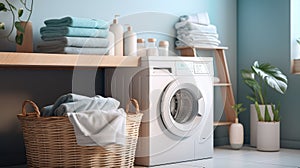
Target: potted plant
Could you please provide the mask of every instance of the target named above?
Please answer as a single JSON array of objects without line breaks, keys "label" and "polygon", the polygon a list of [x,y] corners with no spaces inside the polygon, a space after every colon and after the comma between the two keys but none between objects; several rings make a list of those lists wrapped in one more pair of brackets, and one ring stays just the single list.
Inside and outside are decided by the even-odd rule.
[{"label": "potted plant", "polygon": [[286,92],[288,85],[288,81],[286,76],[277,68],[267,63],[259,64],[257,60],[252,65],[250,70],[242,70],[242,77],[245,84],[251,88],[252,94],[251,96],[247,96],[248,99],[254,103],[250,107],[250,143],[251,146],[257,146],[257,150],[270,151],[278,151],[280,147],[280,135],[279,106],[278,104],[277,109],[273,103],[269,103],[266,99],[267,87],[271,88],[279,93],[283,94]]},{"label": "potted plant", "polygon": [[[32,51],[32,27],[31,22],[28,21],[30,20],[33,10],[33,0],[28,1],[26,0],[19,0],[20,4],[13,4],[17,1],[13,1],[5,0],[5,2],[4,3],[0,2],[0,12],[8,12],[11,14],[12,20],[12,25],[8,33],[3,37],[9,39],[10,41],[9,37],[13,34],[14,27],[17,31],[15,38],[15,42],[17,43],[17,50],[19,46],[20,47],[31,47],[31,53]],[[6,26],[4,22],[0,20],[0,30],[5,30]],[[31,40],[31,44],[23,44],[23,40],[24,41],[28,39]],[[26,12],[27,10],[27,15],[25,20],[22,20],[23,15],[25,10]],[[21,5],[21,6],[18,10],[16,7],[17,5]],[[22,48],[19,49],[22,50]]]},{"label": "potted plant", "polygon": [[242,106],[244,105],[240,103],[232,106],[232,107],[235,112],[236,120],[235,118],[235,123],[233,123],[230,125],[229,132],[229,136],[230,144],[233,149],[239,149],[243,146],[244,140],[244,130],[243,126],[238,120],[238,115],[242,112],[246,110],[247,109]]}]

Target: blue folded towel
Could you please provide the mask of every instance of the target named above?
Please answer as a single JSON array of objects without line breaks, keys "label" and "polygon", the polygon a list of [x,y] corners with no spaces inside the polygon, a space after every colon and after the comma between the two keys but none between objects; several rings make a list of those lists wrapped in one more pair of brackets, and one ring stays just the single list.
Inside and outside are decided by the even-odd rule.
[{"label": "blue folded towel", "polygon": [[107,29],[98,29],[86,28],[68,27],[42,27],[40,30],[41,35],[45,37],[60,37],[64,36],[83,37],[99,37],[106,38],[108,34],[109,30]]},{"label": "blue folded towel", "polygon": [[46,37],[43,36],[41,37],[44,41],[38,45],[41,46],[45,46],[43,47],[52,46],[60,46],[67,47],[65,46],[80,47],[86,47],[91,48],[95,47],[100,48],[104,48],[108,47],[109,43],[109,40],[105,38],[99,38],[81,37]]},{"label": "blue folded towel", "polygon": [[109,26],[108,22],[107,22],[103,20],[98,20],[87,18],[86,18],[68,17],[70,16],[59,19],[51,19],[44,21],[45,24],[50,27],[60,27],[65,26],[76,27],[93,28],[107,29]]}]

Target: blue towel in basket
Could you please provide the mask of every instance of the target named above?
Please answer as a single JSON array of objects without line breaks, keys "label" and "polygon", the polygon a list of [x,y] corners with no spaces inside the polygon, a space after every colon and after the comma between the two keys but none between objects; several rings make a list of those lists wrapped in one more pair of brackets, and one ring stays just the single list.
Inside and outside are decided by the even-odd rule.
[{"label": "blue towel in basket", "polygon": [[117,144],[124,145],[126,136],[126,115],[125,111],[121,108],[119,109],[120,102],[112,98],[105,98],[99,95],[92,97],[88,97],[75,94],[67,94],[58,98],[54,104],[50,106],[44,107],[41,112],[42,112],[42,116],[48,116],[51,114],[54,116],[68,116],[68,117],[74,128],[76,138],[78,145],[85,146],[104,146],[110,144]]}]

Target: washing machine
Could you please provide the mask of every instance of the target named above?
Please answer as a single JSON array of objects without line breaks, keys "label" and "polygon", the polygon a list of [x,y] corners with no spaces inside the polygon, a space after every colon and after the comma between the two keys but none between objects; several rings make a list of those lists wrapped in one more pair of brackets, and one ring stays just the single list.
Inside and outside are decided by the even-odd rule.
[{"label": "washing machine", "polygon": [[119,100],[124,108],[130,97],[137,99],[140,105],[140,111],[144,114],[140,128],[135,161],[135,165],[148,166],[152,166],[180,162],[209,158],[213,156],[213,61],[211,57],[151,57],[141,57],[141,66],[134,68],[116,68],[106,69],[106,94]]}]

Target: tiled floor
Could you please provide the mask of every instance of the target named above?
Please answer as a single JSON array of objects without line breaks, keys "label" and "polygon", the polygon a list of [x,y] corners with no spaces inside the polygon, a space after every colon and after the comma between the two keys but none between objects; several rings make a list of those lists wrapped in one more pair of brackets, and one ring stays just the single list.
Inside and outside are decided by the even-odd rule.
[{"label": "tiled floor", "polygon": [[[228,168],[285,168],[300,168],[300,150],[285,149],[281,149],[280,152],[258,152],[255,148],[249,147],[244,147],[240,150],[232,150],[228,145],[223,147],[218,147],[214,149],[214,155],[212,159],[208,159],[189,162],[185,162],[160,166],[156,166],[155,168]],[[134,168],[142,168],[137,166]]]},{"label": "tiled floor", "polygon": [[[185,162],[174,164],[165,165],[153,167],[156,168],[228,168],[286,168],[300,168],[300,150],[282,149],[278,152],[258,152],[255,148],[249,147],[244,147],[240,150],[233,150],[228,146],[221,147],[217,147],[214,151],[214,155],[212,159],[208,159],[189,162]],[[8,168],[27,168],[23,165],[21,166],[13,166]],[[135,166],[135,168],[143,168],[139,166]]]}]

